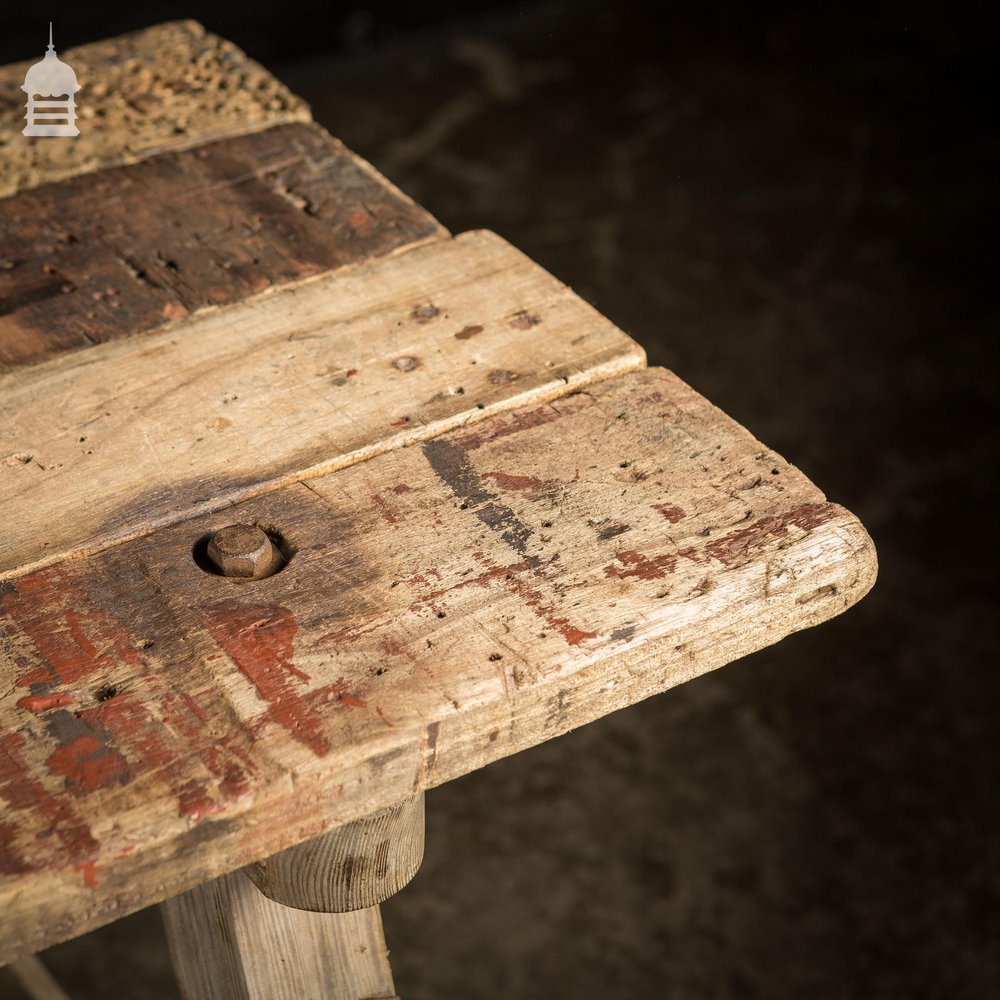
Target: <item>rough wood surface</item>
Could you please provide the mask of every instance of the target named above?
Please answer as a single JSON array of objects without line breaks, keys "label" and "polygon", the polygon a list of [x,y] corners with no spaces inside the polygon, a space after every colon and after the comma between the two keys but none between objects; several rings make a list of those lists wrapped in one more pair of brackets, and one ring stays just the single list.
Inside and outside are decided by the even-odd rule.
[{"label": "rough wood surface", "polygon": [[[202,308],[237,302],[274,287],[390,252],[400,247],[446,235],[443,229],[424,211],[317,125],[292,124],[157,157],[49,185],[0,201],[0,372],[44,360],[63,351],[165,327]],[[0,396],[11,391],[0,378]]]},{"label": "rough wood surface", "polygon": [[80,136],[69,142],[32,139],[23,136],[26,95],[20,90],[27,68],[42,58],[47,38],[40,32],[37,51],[24,61],[0,68],[0,197],[78,174],[132,161],[148,155],[278,124],[311,119],[308,107],[262,67],[231,43],[205,31],[201,25],[190,20],[170,23],[63,51],[58,33],[55,39],[60,58],[73,67],[82,88],[77,96]]},{"label": "rough wood surface", "polygon": [[[0,962],[70,936],[370,813],[668,688],[841,612],[865,593],[875,577],[875,554],[863,527],[794,469],[672,375],[657,369],[629,374],[555,401],[503,414],[425,442],[246,502],[236,509],[187,521],[86,558],[64,562],[0,585],[0,856]],[[202,572],[191,558],[193,541],[230,520],[254,521],[281,531],[296,553],[280,574],[240,585]]]},{"label": "rough wood surface", "polygon": [[313,913],[284,906],[261,895],[241,872],[235,872],[166,901],[161,907],[174,966],[185,1000],[370,1000],[396,997],[378,906],[347,913]]},{"label": "rough wood surface", "polygon": [[262,893],[277,902],[297,908],[321,912],[345,912],[376,906],[396,893],[412,879],[421,864],[424,851],[424,793],[420,792],[392,806],[247,866],[244,871]]},{"label": "rough wood surface", "polygon": [[456,239],[439,241],[190,321],[190,325],[142,338],[126,338],[0,378],[0,578],[71,554],[92,550],[200,511],[218,509],[254,493],[341,466],[505,408],[562,394],[567,388],[643,365],[643,350],[555,279],[492,233],[468,233]]}]

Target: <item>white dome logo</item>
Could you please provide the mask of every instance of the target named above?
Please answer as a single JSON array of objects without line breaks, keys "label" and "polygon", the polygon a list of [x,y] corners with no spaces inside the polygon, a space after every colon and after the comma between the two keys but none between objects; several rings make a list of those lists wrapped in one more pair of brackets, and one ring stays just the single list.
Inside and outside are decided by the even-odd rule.
[{"label": "white dome logo", "polygon": [[29,68],[21,89],[28,95],[26,117],[27,123],[23,131],[25,136],[48,137],[58,136],[69,137],[78,136],[80,132],[76,124],[76,110],[75,95],[81,88],[72,68],[58,59],[52,40],[52,25],[50,21],[49,42],[44,58]]}]

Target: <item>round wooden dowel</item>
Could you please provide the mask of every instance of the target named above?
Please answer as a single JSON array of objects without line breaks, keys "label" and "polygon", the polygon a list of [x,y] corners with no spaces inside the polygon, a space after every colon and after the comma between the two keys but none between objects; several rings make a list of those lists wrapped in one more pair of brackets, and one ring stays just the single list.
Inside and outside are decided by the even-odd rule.
[{"label": "round wooden dowel", "polygon": [[261,892],[272,900],[299,909],[323,912],[348,912],[374,906],[389,898],[409,882],[421,864],[424,847],[424,796],[422,792],[396,805],[255,863],[243,869]]}]

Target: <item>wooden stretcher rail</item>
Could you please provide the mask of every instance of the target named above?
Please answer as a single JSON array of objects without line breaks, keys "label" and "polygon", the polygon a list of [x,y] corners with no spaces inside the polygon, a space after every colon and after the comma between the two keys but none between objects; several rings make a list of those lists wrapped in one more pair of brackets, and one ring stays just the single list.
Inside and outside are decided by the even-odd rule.
[{"label": "wooden stretcher rail", "polygon": [[[857,519],[825,498],[807,479],[668,372],[630,373],[546,404],[518,409],[208,516],[188,520],[90,557],[66,561],[0,585],[0,907],[6,931],[0,963],[79,933],[631,704],[841,612],[865,593],[875,577],[875,550]],[[240,586],[200,570],[191,549],[203,534],[232,521],[256,521],[280,533],[296,553],[282,573]]]}]

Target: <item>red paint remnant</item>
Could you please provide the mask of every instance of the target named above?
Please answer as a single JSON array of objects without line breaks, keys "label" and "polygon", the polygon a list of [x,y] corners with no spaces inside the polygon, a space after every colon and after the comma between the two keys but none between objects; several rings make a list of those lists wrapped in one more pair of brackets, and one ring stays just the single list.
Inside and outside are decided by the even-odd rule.
[{"label": "red paint remnant", "polygon": [[499,472],[487,472],[482,474],[482,478],[491,478],[501,486],[508,489],[517,490],[539,490],[544,489],[551,484],[534,477],[513,475]]},{"label": "red paint remnant", "polygon": [[495,742],[499,734],[499,730],[494,730],[489,733],[489,742]]},{"label": "red paint remnant", "polygon": [[376,493],[371,496],[372,501],[378,509],[383,519],[391,525],[397,524],[397,518],[392,512],[384,498],[379,494]]},{"label": "red paint remnant", "polygon": [[764,517],[745,528],[731,532],[704,546],[704,553],[727,567],[750,548],[759,547],[773,538],[783,538],[787,536],[789,527],[797,527],[806,533],[832,519],[836,514],[835,508],[829,503],[806,504],[784,514]]},{"label": "red paint remnant", "polygon": [[619,579],[636,578],[647,580],[661,579],[674,570],[677,560],[677,556],[672,554],[666,554],[651,559],[633,550],[618,551],[615,558],[627,568],[611,564],[603,568],[606,576]]},{"label": "red paint remnant", "polygon": [[[478,425],[477,429],[450,439],[453,443],[465,451],[474,450],[489,442],[552,422],[560,417],[560,413],[550,406],[540,406],[533,409],[516,411],[512,414],[496,417],[486,425]],[[565,407],[572,404],[561,403],[566,413]]]},{"label": "red paint remnant", "polygon": [[17,706],[26,710],[39,713],[58,707],[63,707],[72,703],[74,699],[72,695],[67,693],[43,694],[24,696],[16,702]]},{"label": "red paint remnant", "polygon": [[375,710],[377,715],[381,718],[385,725],[389,728],[394,728],[394,724],[387,718],[381,706],[376,706]]},{"label": "red paint remnant", "polygon": [[549,619],[550,623],[561,633],[569,645],[578,645],[587,639],[596,637],[598,633],[591,631],[587,631],[570,626],[562,620],[556,619]]},{"label": "red paint remnant", "polygon": [[59,775],[65,779],[67,788],[87,792],[127,782],[130,777],[128,765],[125,759],[95,735],[81,733],[69,742],[56,748],[46,760],[46,765],[51,773]]},{"label": "red paint remnant", "polygon": [[190,779],[178,789],[178,800],[180,814],[185,817],[193,824],[197,824],[210,815],[216,815],[226,810],[228,803],[216,801],[210,797],[202,783],[195,779]]},{"label": "red paint remnant", "polygon": [[184,691],[182,695],[183,700],[194,715],[202,722],[207,722],[208,718],[204,711],[200,708],[192,695]]},{"label": "red paint remnant", "polygon": [[[46,829],[51,829],[65,850],[71,862],[84,863],[96,857],[99,843],[93,836],[88,825],[77,815],[70,796],[52,794],[32,773],[22,755],[24,739],[19,732],[0,733],[0,798],[6,800],[12,810],[34,814],[36,827],[39,819],[43,820]],[[6,850],[0,852],[0,871],[15,873],[20,870],[37,870],[38,866]]]},{"label": "red paint remnant", "polygon": [[[552,605],[543,603],[543,595],[538,591],[533,589],[513,572],[520,567],[528,567],[536,576],[542,576],[542,567],[539,560],[533,557],[512,567],[498,567],[490,563],[486,557],[474,553],[474,557],[491,568],[488,576],[498,579],[501,585],[522,599],[529,608],[562,636],[569,645],[578,645],[587,639],[595,638],[598,633],[581,629],[571,624],[567,618],[557,615],[556,610]],[[556,561],[559,556],[555,556],[551,561]]]},{"label": "red paint remnant", "polygon": [[244,628],[243,633],[248,632],[254,629],[266,626],[271,622],[265,617],[254,622],[252,622]]},{"label": "red paint remnant", "polygon": [[74,865],[74,871],[82,872],[83,876],[84,884],[87,888],[96,888],[98,884],[97,873],[97,863],[93,859],[80,864]]},{"label": "red paint remnant", "polygon": [[398,484],[392,488],[394,493],[400,494],[410,492],[412,492],[412,488],[408,485],[404,484]]},{"label": "red paint remnant", "polygon": [[665,519],[672,524],[676,524],[686,516],[685,512],[678,506],[668,503],[654,504],[653,508],[661,513]]},{"label": "red paint remnant", "polygon": [[351,707],[362,708],[367,708],[367,702],[346,693],[339,693],[338,697],[342,703]]},{"label": "red paint remnant", "polygon": [[348,223],[352,228],[357,229],[368,226],[371,218],[370,214],[365,209],[357,209],[348,216]]},{"label": "red paint remnant", "polygon": [[[267,718],[284,729],[296,740],[321,757],[330,751],[330,742],[322,733],[322,718],[295,681],[308,681],[308,677],[292,663],[297,625],[293,612],[279,606],[262,608],[242,607],[232,602],[225,602],[204,613],[205,623],[212,635],[268,704]],[[264,615],[271,621],[267,629],[257,629],[250,637],[243,632],[248,624]]]},{"label": "red paint remnant", "polygon": [[391,423],[390,426],[398,428],[408,426],[410,422],[410,418],[408,416],[404,416],[398,420]]},{"label": "red paint remnant", "polygon": [[99,670],[125,664],[139,667],[143,660],[132,647],[128,631],[103,608],[94,605],[87,587],[87,578],[62,564],[24,577],[18,581],[17,598],[6,603],[9,618],[32,642],[43,665],[18,678],[15,683],[21,688],[35,684],[71,685]]},{"label": "red paint remnant", "polygon": [[353,368],[345,371],[345,377],[349,378],[354,376],[358,374],[358,370]]}]

